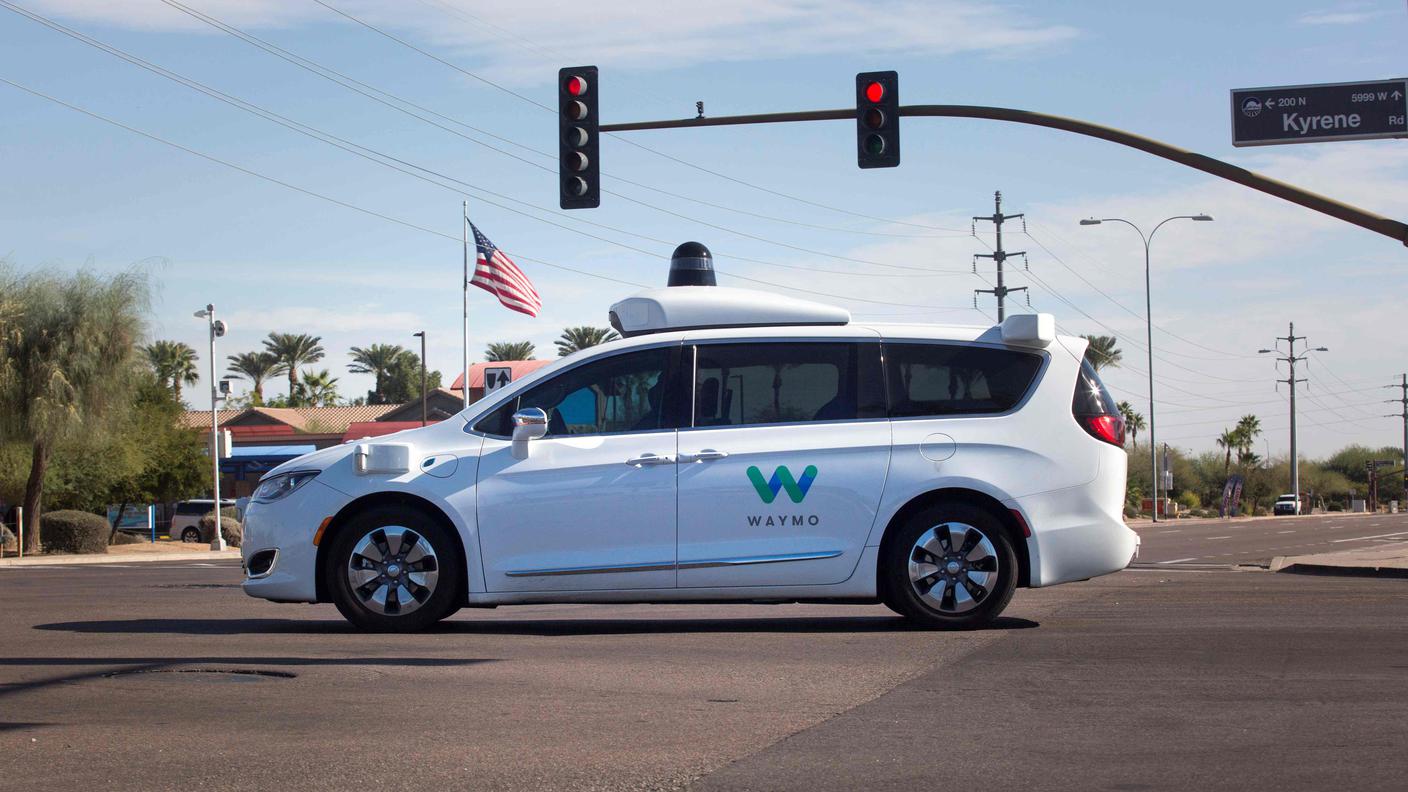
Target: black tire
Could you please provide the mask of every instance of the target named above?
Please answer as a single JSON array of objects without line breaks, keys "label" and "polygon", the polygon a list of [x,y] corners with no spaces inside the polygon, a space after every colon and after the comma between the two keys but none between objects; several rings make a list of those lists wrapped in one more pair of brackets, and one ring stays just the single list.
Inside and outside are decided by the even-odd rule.
[{"label": "black tire", "polygon": [[[457,599],[462,588],[463,562],[456,542],[440,522],[415,509],[383,507],[371,509],[355,516],[336,534],[322,570],[326,590],[343,616],[359,629],[375,632],[413,632],[423,630],[458,610],[462,604]],[[362,586],[354,587],[353,577],[367,580]],[[403,592],[413,594],[402,606]],[[434,566],[426,569],[427,556]],[[354,553],[358,556],[354,571]],[[422,590],[430,592],[422,598]]]},{"label": "black tire", "polygon": [[[959,502],[935,504],[912,516],[887,544],[881,563],[885,604],[915,624],[932,629],[975,629],[989,624],[1001,614],[1015,593],[1018,576],[1017,557],[1005,526],[994,514],[977,506]],[[937,556],[917,546],[922,538],[930,546],[945,551]],[[946,560],[957,562],[951,571]],[[911,558],[916,562],[911,571]]]},{"label": "black tire", "polygon": [[198,543],[201,539],[201,533],[198,527],[187,527],[182,530],[180,538],[183,543]]}]

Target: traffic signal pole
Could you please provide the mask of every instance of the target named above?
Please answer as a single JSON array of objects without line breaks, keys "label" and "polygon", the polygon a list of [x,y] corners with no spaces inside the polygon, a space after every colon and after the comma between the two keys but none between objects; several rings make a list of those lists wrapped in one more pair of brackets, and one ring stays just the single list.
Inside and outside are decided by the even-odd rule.
[{"label": "traffic signal pole", "polygon": [[[1126,131],[1076,119],[1009,108],[963,105],[910,105],[898,107],[898,116],[972,118],[1040,126],[1092,137],[1136,149],[1274,196],[1389,237],[1408,246],[1408,224],[1403,223],[1222,161]],[[598,128],[603,133],[659,129],[856,119],[856,108],[605,124]]]}]

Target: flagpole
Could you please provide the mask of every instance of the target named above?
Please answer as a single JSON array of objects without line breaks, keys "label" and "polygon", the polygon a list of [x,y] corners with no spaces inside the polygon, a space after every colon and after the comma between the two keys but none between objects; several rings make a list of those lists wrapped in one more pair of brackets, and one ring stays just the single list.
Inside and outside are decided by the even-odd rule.
[{"label": "flagpole", "polygon": [[462,206],[463,275],[462,283],[463,297],[463,344],[462,351],[463,373],[462,388],[463,405],[467,408],[470,402],[469,395],[470,386],[469,379],[469,315],[468,311],[469,293],[468,223],[467,216],[467,201],[463,201]]}]

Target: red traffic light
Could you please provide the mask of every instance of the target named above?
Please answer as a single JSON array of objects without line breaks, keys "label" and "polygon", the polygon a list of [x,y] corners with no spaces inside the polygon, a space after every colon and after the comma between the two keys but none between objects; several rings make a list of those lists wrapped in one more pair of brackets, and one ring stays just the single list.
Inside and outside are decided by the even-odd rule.
[{"label": "red traffic light", "polygon": [[885,90],[883,83],[876,81],[868,84],[865,89],[865,95],[868,101],[873,102],[879,102],[884,98]]},{"label": "red traffic light", "polygon": [[564,82],[564,88],[567,93],[572,96],[581,96],[587,93],[589,86],[588,82],[582,77],[573,75]]}]

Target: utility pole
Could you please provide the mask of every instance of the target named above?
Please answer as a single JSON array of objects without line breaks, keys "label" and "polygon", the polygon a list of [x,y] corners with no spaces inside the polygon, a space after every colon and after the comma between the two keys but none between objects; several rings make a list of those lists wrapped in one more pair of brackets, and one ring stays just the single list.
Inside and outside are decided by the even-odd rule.
[{"label": "utility pole", "polygon": [[[427,400],[428,396],[427,389],[426,335],[425,331],[420,331],[413,334],[414,337],[419,337],[421,341],[421,419],[422,428],[428,424]],[[465,384],[465,391],[468,392],[468,380],[466,379]]]},{"label": "utility pole", "polygon": [[[1401,397],[1397,399],[1391,399],[1387,401],[1401,403],[1402,407],[1401,417],[1403,422],[1403,460],[1404,478],[1403,489],[1400,504],[1401,509],[1408,504],[1408,374],[1400,374],[1401,382],[1384,387],[1401,389]],[[1400,417],[1400,416],[1389,415],[1384,417]]]},{"label": "utility pole", "polygon": [[[1286,341],[1289,347],[1286,356],[1275,358],[1289,365],[1289,377],[1283,380],[1278,379],[1277,383],[1287,383],[1289,387],[1290,437],[1290,457],[1291,487],[1296,499],[1298,515],[1301,511],[1298,465],[1296,409],[1296,383],[1309,381],[1296,378],[1296,363],[1307,360],[1307,355],[1296,356],[1295,351],[1295,342],[1306,340],[1307,336],[1294,336],[1294,322],[1289,322],[1288,337],[1276,337],[1276,341]],[[1260,349],[1258,353],[1276,353],[1278,349]],[[1310,351],[1323,352],[1328,351],[1326,347],[1317,347]]]},{"label": "utility pole", "polygon": [[[997,319],[1000,324],[1005,318],[1005,298],[1007,294],[1017,291],[1027,291],[1027,287],[1007,288],[1004,281],[1004,263],[1008,257],[1027,255],[1024,251],[1007,252],[1003,248],[1002,225],[1008,219],[1025,217],[1022,213],[1007,215],[1001,213],[1001,192],[995,191],[995,210],[992,216],[974,216],[972,221],[986,221],[994,223],[996,242],[993,254],[977,254],[974,258],[989,258],[994,260],[996,267],[996,286],[992,289],[976,289],[975,294],[986,293],[995,295],[997,302]],[[976,275],[976,261],[973,268]]]}]

